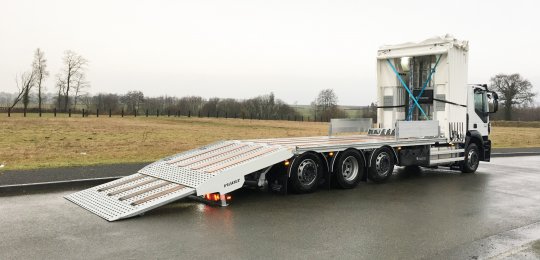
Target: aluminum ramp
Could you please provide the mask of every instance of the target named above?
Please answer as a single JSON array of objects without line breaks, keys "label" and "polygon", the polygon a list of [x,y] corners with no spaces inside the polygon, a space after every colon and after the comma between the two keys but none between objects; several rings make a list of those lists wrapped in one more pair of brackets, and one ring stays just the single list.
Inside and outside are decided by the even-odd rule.
[{"label": "aluminum ramp", "polygon": [[201,196],[208,193],[219,193],[224,194],[243,187],[245,175],[261,170],[293,156],[293,148],[284,146],[242,141],[226,141],[212,144],[207,146],[171,156],[146,166],[137,173],[129,176],[66,196],[66,199],[109,221],[113,221],[135,216],[165,204],[193,195]]}]

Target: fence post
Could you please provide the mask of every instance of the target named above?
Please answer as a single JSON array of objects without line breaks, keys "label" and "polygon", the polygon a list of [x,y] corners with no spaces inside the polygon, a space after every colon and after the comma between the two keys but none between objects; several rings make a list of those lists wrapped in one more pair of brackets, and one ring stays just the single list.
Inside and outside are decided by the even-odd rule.
[{"label": "fence post", "polygon": [[225,112],[225,117],[227,120],[228,116],[228,112]]},{"label": "fence post", "polygon": [[10,117],[11,112],[11,108],[8,108],[8,117]]},{"label": "fence post", "polygon": [[112,115],[112,109],[110,107],[109,112],[109,117],[113,116]]},{"label": "fence post", "polygon": [[[134,117],[137,117],[137,111],[138,110],[134,109]],[[122,110],[122,116],[123,118],[124,111],[123,107]]]},{"label": "fence post", "polygon": [[[122,107],[121,112],[121,116],[123,119],[124,115],[124,110]],[[136,116],[136,109],[135,111],[135,118]]]},{"label": "fence post", "polygon": [[54,111],[54,117],[56,117],[57,111],[55,106]]},{"label": "fence post", "polygon": [[86,110],[82,109],[82,117],[84,117],[85,111]]},{"label": "fence post", "polygon": [[99,109],[96,109],[96,117],[99,117]]},{"label": "fence post", "polygon": [[146,117],[148,117],[148,109],[146,109]]},{"label": "fence post", "polygon": [[39,110],[39,117],[42,117],[42,111],[40,107]]},{"label": "fence post", "polygon": [[192,117],[191,116],[191,112],[192,111],[188,110],[188,118]]},{"label": "fence post", "polygon": [[23,108],[23,117],[26,117],[26,108]]},{"label": "fence post", "polygon": [[167,117],[170,117],[170,110],[168,110],[167,113]]},{"label": "fence post", "polygon": [[[71,109],[68,109],[68,117],[71,117]],[[56,115],[56,110],[55,112],[55,117]]]}]

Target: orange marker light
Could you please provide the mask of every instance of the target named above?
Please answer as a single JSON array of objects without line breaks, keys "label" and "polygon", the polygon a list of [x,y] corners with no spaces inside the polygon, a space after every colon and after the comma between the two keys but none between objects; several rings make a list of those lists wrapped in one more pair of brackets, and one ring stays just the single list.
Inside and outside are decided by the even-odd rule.
[{"label": "orange marker light", "polygon": [[334,156],[334,153],[333,152],[329,152],[328,154],[330,157]]},{"label": "orange marker light", "polygon": [[285,166],[289,166],[290,163],[287,159],[284,163]]},{"label": "orange marker light", "polygon": [[227,195],[226,198],[226,200],[231,200],[232,198],[232,196],[231,195]]}]

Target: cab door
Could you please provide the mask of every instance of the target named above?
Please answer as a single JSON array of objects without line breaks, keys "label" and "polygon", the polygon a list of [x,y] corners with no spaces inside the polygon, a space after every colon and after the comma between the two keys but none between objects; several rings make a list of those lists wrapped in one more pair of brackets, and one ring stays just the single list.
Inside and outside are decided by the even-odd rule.
[{"label": "cab door", "polygon": [[479,132],[481,136],[488,136],[489,132],[489,122],[488,103],[486,94],[486,90],[475,86],[470,86],[469,90],[468,101],[468,116],[469,120],[468,126],[468,130],[475,130]]}]

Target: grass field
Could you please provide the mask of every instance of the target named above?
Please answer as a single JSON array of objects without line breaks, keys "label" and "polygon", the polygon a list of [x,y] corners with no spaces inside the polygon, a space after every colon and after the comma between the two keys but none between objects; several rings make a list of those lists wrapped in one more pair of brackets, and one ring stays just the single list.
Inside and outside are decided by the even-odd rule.
[{"label": "grass field", "polygon": [[[155,118],[112,118],[102,117],[98,118],[62,117],[56,118],[46,117],[42,118],[14,116],[10,118],[0,116],[0,164],[4,165],[3,170],[72,166],[136,162],[149,162],[176,153],[220,140],[326,135],[328,127],[326,123],[229,119],[201,118],[169,118],[165,117]],[[540,127],[517,127],[495,126],[492,130],[493,147],[540,147]]]},{"label": "grass field", "polygon": [[0,164],[4,164],[3,170],[18,169],[29,169],[47,167],[78,166],[130,162],[149,162],[176,153],[220,140],[323,135],[328,131],[326,123],[246,120],[237,119],[179,118],[145,118],[141,117],[130,118],[43,118],[1,117],[0,122]]}]

